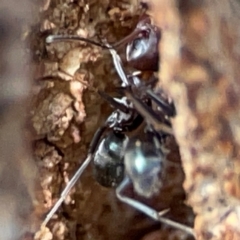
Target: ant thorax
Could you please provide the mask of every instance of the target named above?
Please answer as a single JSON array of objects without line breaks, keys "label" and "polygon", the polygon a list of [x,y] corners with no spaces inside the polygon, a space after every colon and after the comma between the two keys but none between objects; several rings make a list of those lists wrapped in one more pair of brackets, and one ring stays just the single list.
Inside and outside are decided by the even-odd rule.
[{"label": "ant thorax", "polygon": [[110,128],[114,128],[116,130],[122,131],[122,126],[126,126],[125,127],[135,119],[137,115],[135,112],[133,105],[127,98],[128,97],[123,97],[121,98],[113,98],[114,100],[123,106],[125,106],[127,110],[126,112],[123,111],[119,109],[116,109],[108,118],[109,126]]}]

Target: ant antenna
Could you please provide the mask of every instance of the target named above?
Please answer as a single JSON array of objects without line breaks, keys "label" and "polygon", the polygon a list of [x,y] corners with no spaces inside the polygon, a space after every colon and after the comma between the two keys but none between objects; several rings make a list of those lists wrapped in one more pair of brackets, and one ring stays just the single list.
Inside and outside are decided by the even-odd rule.
[{"label": "ant antenna", "polygon": [[51,43],[63,41],[81,41],[85,42],[101,47],[105,49],[110,49],[113,47],[109,47],[101,43],[85,38],[75,35],[66,35],[68,36],[60,35],[49,35],[46,39],[46,43]]},{"label": "ant antenna", "polygon": [[130,42],[138,35],[142,32],[144,31],[141,29],[135,29],[134,31],[124,38],[112,45],[112,48],[116,48],[126,44]]},{"label": "ant antenna", "polygon": [[103,44],[83,37],[81,37],[77,35],[49,35],[46,39],[46,43],[53,43],[63,41],[81,41],[89,43],[100,47],[104,49],[110,49],[116,48],[125,44],[132,40],[139,34],[144,30],[141,29],[136,29],[130,34],[121,40],[113,44],[112,46]]},{"label": "ant antenna", "polygon": [[108,49],[109,50],[111,55],[112,55],[113,61],[119,75],[123,82],[126,86],[130,85],[129,81],[126,76],[121,65],[123,65],[119,56],[114,48],[119,46],[127,42],[135,36],[141,32],[141,30],[135,30],[135,31],[125,38],[112,46],[107,43],[106,39],[102,40],[104,41],[104,43],[100,43],[84,38],[74,35],[66,35],[68,36],[60,35],[49,35],[46,39],[46,43],[52,43],[62,41],[82,41],[101,47],[104,49]]}]

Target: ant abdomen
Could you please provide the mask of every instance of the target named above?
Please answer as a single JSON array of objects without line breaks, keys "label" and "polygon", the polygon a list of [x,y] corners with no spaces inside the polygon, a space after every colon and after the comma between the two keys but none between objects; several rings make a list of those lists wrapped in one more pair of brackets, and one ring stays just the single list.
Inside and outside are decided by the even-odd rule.
[{"label": "ant abdomen", "polygon": [[119,185],[122,181],[124,177],[124,155],[127,138],[125,135],[116,133],[115,132],[111,132],[103,139],[99,145],[98,150],[97,150],[93,161],[94,163],[94,176],[99,184],[105,187],[115,187]]},{"label": "ant abdomen", "polygon": [[125,167],[126,173],[132,181],[135,191],[140,195],[148,198],[159,193],[162,183],[161,179],[161,174],[163,166],[163,162],[165,157],[161,149],[156,147],[157,140],[152,132],[146,131],[142,138],[138,136],[131,139],[128,144],[125,153]]}]

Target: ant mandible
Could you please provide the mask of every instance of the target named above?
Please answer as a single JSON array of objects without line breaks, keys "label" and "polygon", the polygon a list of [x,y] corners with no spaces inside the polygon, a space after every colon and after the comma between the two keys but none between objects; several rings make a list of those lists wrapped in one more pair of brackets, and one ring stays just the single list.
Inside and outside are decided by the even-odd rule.
[{"label": "ant mandible", "polygon": [[[163,170],[163,163],[166,159],[166,153],[161,146],[161,136],[165,134],[172,134],[171,124],[169,118],[174,117],[176,113],[174,105],[167,100],[156,95],[151,89],[154,85],[156,81],[150,81],[150,83],[143,83],[135,74],[129,75],[126,74],[119,56],[115,50],[116,47],[127,43],[126,52],[126,58],[129,65],[141,71],[157,71],[159,63],[158,44],[160,40],[161,33],[158,27],[151,24],[150,17],[144,17],[137,25],[134,31],[128,36],[119,42],[111,46],[107,43],[98,43],[91,40],[75,36],[70,36],[52,35],[46,38],[46,43],[52,43],[58,41],[67,41],[71,40],[84,41],[104,48],[109,49],[117,72],[122,82],[122,86],[121,90],[124,95],[120,98],[113,98],[105,93],[100,91],[97,92],[116,109],[112,112],[103,125],[96,132],[90,144],[87,157],[64,189],[60,197],[45,219],[42,225],[46,225],[57,210],[90,162],[94,160],[95,175],[99,183],[105,186],[117,186],[116,191],[116,195],[119,200],[124,202],[147,215],[153,219],[164,223],[187,232],[192,235],[195,235],[193,229],[189,227],[168,219],[162,216],[170,210],[168,209],[159,212],[136,200],[123,195],[122,192],[131,181],[135,190],[138,194],[149,197],[159,191],[159,184],[161,184],[159,176]],[[142,128],[143,134],[142,140],[138,137],[128,137],[128,134],[139,128]],[[155,102],[161,110],[160,112],[153,111],[152,102]]]}]

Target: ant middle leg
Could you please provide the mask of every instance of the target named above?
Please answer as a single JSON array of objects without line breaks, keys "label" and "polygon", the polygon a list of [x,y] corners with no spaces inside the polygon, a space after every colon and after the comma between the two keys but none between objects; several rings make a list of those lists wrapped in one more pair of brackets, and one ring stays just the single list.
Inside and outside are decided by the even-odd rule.
[{"label": "ant middle leg", "polygon": [[154,129],[157,131],[161,131],[171,135],[173,134],[173,132],[169,122],[161,117],[150,107],[146,104],[140,99],[139,99],[135,96],[134,95],[131,90],[125,90],[125,94],[129,100],[133,103],[136,109],[145,119],[149,124],[153,125]]}]

